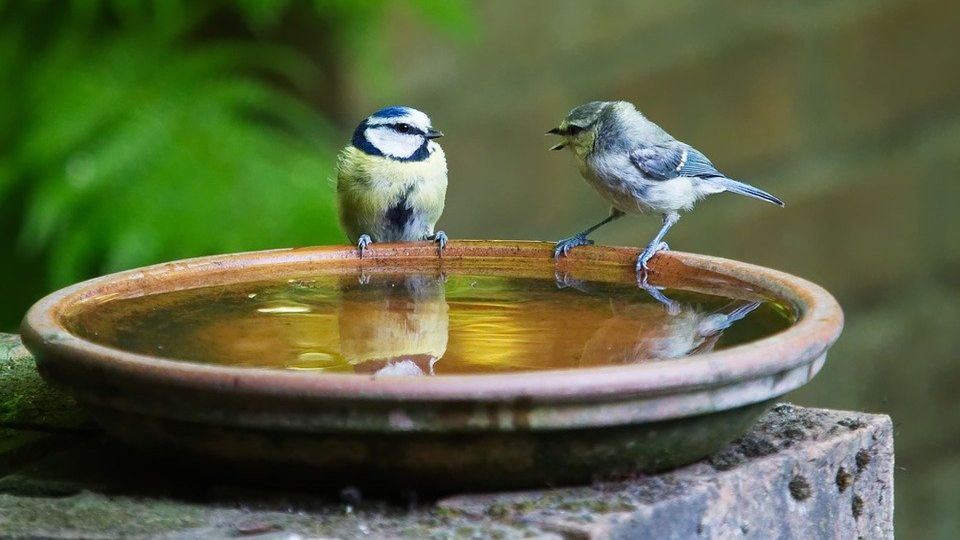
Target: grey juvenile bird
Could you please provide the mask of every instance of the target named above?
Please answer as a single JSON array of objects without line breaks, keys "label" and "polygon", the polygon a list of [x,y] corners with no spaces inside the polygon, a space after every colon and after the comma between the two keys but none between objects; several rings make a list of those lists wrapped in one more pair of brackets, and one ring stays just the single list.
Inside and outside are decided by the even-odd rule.
[{"label": "grey juvenile bird", "polygon": [[625,215],[655,212],[663,216],[662,227],[638,258],[636,265],[637,271],[646,271],[648,262],[658,251],[669,249],[663,239],[667,232],[680,219],[679,210],[690,210],[697,201],[709,195],[726,191],[760,199],[783,207],[781,200],[765,191],[725,176],[698,150],[674,138],[639,112],[633,104],[622,101],[610,102],[594,101],[574,108],[560,125],[546,133],[562,136],[565,140],[550,149],[555,150],[570,148],[575,155],[582,175],[612,206],[610,216],[574,236],[557,242],[554,257],[565,255],[576,246],[594,244],[587,236],[600,227]]}]

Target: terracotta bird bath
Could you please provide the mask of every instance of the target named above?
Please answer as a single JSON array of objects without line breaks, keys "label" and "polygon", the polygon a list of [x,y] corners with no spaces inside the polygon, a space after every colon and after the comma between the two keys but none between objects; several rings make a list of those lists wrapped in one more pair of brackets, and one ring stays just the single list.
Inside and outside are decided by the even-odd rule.
[{"label": "terracotta bird bath", "polygon": [[[775,400],[815,377],[842,328],[842,312],[836,301],[820,286],[781,272],[725,259],[674,252],[656,256],[649,282],[666,290],[723,297],[751,309],[765,301],[780,307],[787,323],[753,339],[729,344],[703,320],[690,317],[693,339],[669,324],[686,315],[668,302],[617,306],[617,299],[638,288],[632,265],[638,250],[601,246],[580,248],[561,261],[552,259],[552,244],[529,242],[454,241],[439,260],[433,244],[375,244],[362,261],[350,247],[286,249],[188,259],[100,277],[55,292],[31,307],[22,324],[23,339],[47,381],[67,389],[109,434],[138,449],[265,481],[293,481],[314,486],[371,485],[438,491],[557,485],[638,471],[653,472],[699,460],[741,434]],[[257,309],[219,321],[198,311],[182,341],[195,344],[196,358],[161,344],[148,350],[139,345],[137,321],[177,312],[177,295],[199,290],[230,296],[250,283],[272,283],[286,291],[287,304],[257,303]],[[501,284],[552,283],[540,292],[555,308],[539,310],[536,300],[483,302],[485,278]],[[328,311],[316,307],[311,292],[288,292],[306,278],[338,283],[337,299],[353,293],[359,300]],[[336,353],[297,350],[295,362],[272,348],[270,339],[301,347],[339,339]],[[485,329],[496,327],[518,333],[508,356]],[[536,324],[555,329],[557,346],[545,346],[535,332],[522,333]],[[479,309],[499,309],[482,325],[463,318]],[[106,337],[115,326],[129,329],[126,339]],[[166,326],[154,320],[151,327],[162,337]],[[663,327],[670,340],[649,337]],[[251,291],[230,306],[258,296]],[[463,291],[450,292],[451,278]],[[418,276],[435,276],[426,286]]]}]

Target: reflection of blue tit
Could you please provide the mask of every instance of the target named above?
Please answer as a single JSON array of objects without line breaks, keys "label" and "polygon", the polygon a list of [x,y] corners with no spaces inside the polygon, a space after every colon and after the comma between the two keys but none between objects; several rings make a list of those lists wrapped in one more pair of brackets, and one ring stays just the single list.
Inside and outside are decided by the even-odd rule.
[{"label": "reflection of blue tit", "polygon": [[357,372],[381,375],[433,375],[435,364],[443,357],[447,348],[449,323],[449,308],[445,298],[445,282],[441,277],[422,275],[406,275],[380,279],[376,276],[365,283],[346,282],[342,289],[342,300],[339,317],[340,354]]},{"label": "reflection of blue tit", "polygon": [[356,242],[361,256],[371,242],[435,240],[442,251],[447,239],[442,231],[434,232],[434,228],[443,211],[447,182],[447,167],[444,152],[434,140],[443,134],[432,128],[430,119],[423,112],[407,107],[387,107],[371,115],[357,126],[351,142],[339,155],[337,191],[341,225],[352,242]]},{"label": "reflection of blue tit", "polygon": [[637,271],[646,271],[648,262],[656,252],[668,248],[662,238],[679,219],[679,210],[690,210],[697,201],[709,195],[726,191],[784,206],[780,199],[758,188],[727,177],[716,168],[707,157],[688,144],[678,141],[647,118],[628,102],[604,102],[596,101],[576,107],[558,127],[552,129],[547,133],[561,136],[565,140],[551,149],[570,148],[576,156],[581,174],[612,206],[610,217],[570,238],[561,241],[556,245],[555,256],[565,255],[571,248],[592,243],[586,236],[601,226],[628,213],[656,212],[663,216],[663,226],[637,259]]}]

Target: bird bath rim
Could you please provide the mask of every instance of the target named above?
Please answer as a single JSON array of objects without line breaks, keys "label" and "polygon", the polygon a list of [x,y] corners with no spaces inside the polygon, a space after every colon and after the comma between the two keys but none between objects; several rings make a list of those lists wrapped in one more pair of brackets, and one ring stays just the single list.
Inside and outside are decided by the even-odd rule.
[{"label": "bird bath rim", "polygon": [[[371,272],[409,268],[460,268],[483,273],[485,261],[513,262],[512,271],[542,273],[548,264],[560,272],[583,271],[593,279],[622,279],[632,273],[637,248],[582,246],[560,261],[552,261],[553,243],[516,241],[455,241],[448,244],[440,261],[433,243],[376,244],[361,262],[353,247],[335,246],[283,249],[203,257],[160,264],[99,277],[59,290],[38,301],[26,314],[21,329],[25,345],[36,356],[42,375],[72,391],[82,403],[156,416],[262,427],[282,424],[301,428],[403,431],[465,429],[558,429],[656,421],[730,409],[771,400],[808,382],[821,369],[827,349],[837,340],[843,325],[842,309],[826,290],[806,280],[768,268],[710,256],[673,252],[658,254],[652,263],[651,282],[683,288],[683,280],[720,275],[739,281],[743,286],[793,304],[799,320],[782,332],[749,343],[680,359],[627,365],[488,374],[372,378],[369,374],[319,374],[261,368],[211,365],[147,356],[92,343],[70,333],[62,322],[68,312],[82,302],[111,295],[133,295],[226,282],[248,281],[257,278],[360,267]],[[433,415],[438,403],[522,407],[529,416],[519,423],[494,419],[478,420],[476,414],[445,416],[441,422]],[[354,425],[351,420],[303,409],[303,403],[347,403],[368,411]],[[202,396],[211,410],[187,410],[171,404],[174,396]],[[236,404],[248,401],[264,405],[270,412],[234,411]],[[399,407],[405,410],[400,418],[378,419],[370,417]],[[122,393],[104,392],[104,388],[128,387]]]}]

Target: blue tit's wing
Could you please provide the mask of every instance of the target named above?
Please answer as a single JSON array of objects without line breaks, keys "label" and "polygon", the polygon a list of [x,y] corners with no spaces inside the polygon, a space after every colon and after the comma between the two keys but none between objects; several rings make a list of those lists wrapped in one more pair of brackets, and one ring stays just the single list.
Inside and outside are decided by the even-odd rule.
[{"label": "blue tit's wing", "polygon": [[648,177],[659,180],[667,180],[683,176],[688,177],[699,177],[703,178],[724,176],[710,161],[707,157],[693,147],[678,141],[671,141],[667,143],[640,146],[631,152],[630,157],[633,164]]}]

